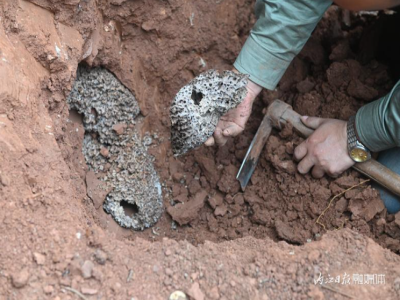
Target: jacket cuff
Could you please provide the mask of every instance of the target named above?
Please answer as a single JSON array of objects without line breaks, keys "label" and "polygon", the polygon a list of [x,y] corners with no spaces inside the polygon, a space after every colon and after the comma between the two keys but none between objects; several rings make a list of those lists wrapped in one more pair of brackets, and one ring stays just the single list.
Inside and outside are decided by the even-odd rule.
[{"label": "jacket cuff", "polygon": [[291,61],[282,60],[273,55],[267,50],[260,46],[250,34],[234,64],[234,66],[239,72],[250,75],[250,80],[267,89],[274,90],[291,62]]},{"label": "jacket cuff", "polygon": [[379,99],[366,105],[360,108],[356,115],[355,127],[356,125],[357,134],[359,138],[361,143],[367,147],[370,151],[377,152],[389,148],[383,140],[382,142],[382,137],[385,136],[382,130],[381,125],[384,120],[380,121],[377,115],[379,108]]},{"label": "jacket cuff", "polygon": [[400,116],[399,111],[400,81],[398,81],[389,94],[360,108],[356,115],[356,128],[361,142],[372,151],[376,152],[396,147],[400,147],[400,139],[399,124]]}]

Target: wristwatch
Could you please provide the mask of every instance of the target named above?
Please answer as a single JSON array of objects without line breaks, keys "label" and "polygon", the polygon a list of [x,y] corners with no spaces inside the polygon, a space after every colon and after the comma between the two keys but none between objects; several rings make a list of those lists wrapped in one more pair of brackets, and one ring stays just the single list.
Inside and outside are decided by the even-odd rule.
[{"label": "wristwatch", "polygon": [[358,162],[364,162],[370,159],[371,159],[371,153],[368,148],[363,145],[359,140],[357,136],[355,125],[355,116],[351,116],[347,124],[347,131],[348,149],[349,155],[352,159],[353,161]]}]

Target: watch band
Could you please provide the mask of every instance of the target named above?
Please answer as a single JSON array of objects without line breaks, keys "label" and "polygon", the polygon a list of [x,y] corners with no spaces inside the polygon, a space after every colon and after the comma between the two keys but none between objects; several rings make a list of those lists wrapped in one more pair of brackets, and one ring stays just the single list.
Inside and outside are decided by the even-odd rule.
[{"label": "watch band", "polygon": [[[371,158],[371,155],[369,149],[361,143],[358,139],[355,126],[355,116],[351,116],[347,124],[347,132],[348,150],[349,154],[351,154],[352,150],[357,149],[364,150],[367,154],[367,160]],[[350,156],[354,161],[354,158],[350,155]]]},{"label": "watch band", "polygon": [[351,116],[347,124],[347,133],[348,149],[349,153],[354,147],[356,147],[358,139],[357,138],[355,130],[355,116]]}]

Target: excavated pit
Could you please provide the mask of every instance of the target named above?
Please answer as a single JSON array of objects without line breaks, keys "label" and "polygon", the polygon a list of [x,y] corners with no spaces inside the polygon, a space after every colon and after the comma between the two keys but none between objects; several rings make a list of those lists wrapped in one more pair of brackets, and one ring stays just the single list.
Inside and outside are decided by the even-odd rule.
[{"label": "excavated pit", "polygon": [[[213,1],[79,1],[5,0],[0,11],[1,80],[0,95],[0,242],[0,299],[76,299],[81,294],[88,299],[167,299],[174,291],[181,290],[194,299],[332,299],[336,298],[395,299],[400,298],[400,256],[400,215],[387,214],[375,191],[367,184],[357,186],[364,179],[351,170],[338,179],[325,178],[318,180],[297,174],[292,157],[293,148],[302,140],[289,128],[272,134],[249,186],[243,194],[234,178],[262,117],[261,110],[276,98],[286,101],[302,114],[346,119],[362,105],[389,91],[397,77],[389,52],[398,60],[398,48],[394,40],[399,16],[381,14],[377,16],[348,14],[334,6],[329,9],[299,56],[295,59],[275,91],[264,91],[253,107],[253,113],[244,133],[221,148],[200,147],[178,157],[172,152],[169,109],[172,99],[185,84],[208,69],[229,70],[254,22],[252,0]],[[75,97],[88,100],[99,93],[97,77],[112,81],[112,101],[84,101],[85,105],[69,102],[76,108],[68,112],[67,98],[74,86],[78,64],[89,65],[97,75],[89,81],[94,93],[83,97],[74,89]],[[315,283],[321,277],[384,273],[386,282],[380,285],[357,284],[339,285]],[[121,224],[127,224],[131,229],[122,228],[103,208],[104,200],[109,208],[124,209],[124,215],[114,214]],[[133,163],[150,174],[135,173],[131,158],[139,158],[145,166]],[[101,109],[120,100],[125,103],[123,109]],[[189,96],[195,103],[202,104],[203,95],[196,91]],[[163,199],[158,198],[157,180],[161,183]],[[138,198],[133,189],[147,193],[146,197]],[[80,108],[86,123],[74,114]],[[133,231],[156,223],[151,229]],[[146,183],[139,186],[138,174]],[[337,194],[328,211],[328,202]],[[111,71],[112,77],[99,66]]]},{"label": "excavated pit", "polygon": [[[247,78],[228,71],[223,73],[212,70],[203,73],[179,89],[166,116],[171,119],[171,150],[167,150],[165,158],[158,153],[163,139],[152,139],[146,134],[141,144],[148,144],[146,151],[155,154],[155,164],[161,176],[160,182],[163,189],[165,212],[161,212],[161,202],[152,202],[151,196],[148,203],[156,203],[156,217],[135,223],[125,219],[123,208],[120,204],[128,195],[117,189],[118,197],[111,192],[105,199],[104,207],[122,227],[140,229],[156,224],[151,231],[137,232],[119,232],[125,238],[141,237],[155,241],[168,237],[179,240],[185,239],[196,245],[209,241],[219,242],[250,236],[282,240],[298,245],[320,240],[326,230],[349,228],[373,238],[382,245],[398,253],[400,247],[397,243],[397,219],[386,212],[376,191],[368,185],[357,185],[364,180],[358,173],[349,170],[337,179],[324,178],[319,180],[297,174],[292,157],[293,148],[303,140],[289,128],[273,134],[268,141],[248,188],[243,193],[235,177],[262,117],[261,110],[277,97],[291,104],[300,114],[346,119],[357,111],[362,104],[385,94],[392,85],[389,70],[385,64],[371,58],[367,59],[364,45],[374,42],[376,31],[382,25],[369,16],[357,22],[368,25],[364,33],[359,26],[328,34],[323,28],[335,26],[335,16],[339,13],[331,11],[332,16],[323,20],[302,52],[292,63],[276,91],[264,91],[260,100],[254,104],[252,116],[244,133],[221,148],[199,147],[212,133],[221,115],[230,108],[237,106],[244,97]],[[101,145],[92,141],[94,136],[86,133],[83,145],[85,157],[91,152],[93,162],[102,161],[99,166],[88,163],[96,173],[108,162],[101,153]],[[141,200],[132,199],[128,204],[138,205],[128,210],[136,216],[144,206]],[[97,138],[102,142],[110,142],[110,136],[119,137],[110,126],[104,135]],[[332,207],[326,211],[330,199],[349,188],[353,189],[338,197]],[[112,126],[120,122],[123,129],[131,129],[125,116],[121,121],[113,121]],[[85,107],[91,123],[95,117],[92,108]],[[104,216],[97,211],[94,216],[103,225]],[[96,175],[102,181],[110,175]],[[108,191],[110,187],[106,185],[103,189]],[[218,89],[223,82],[224,89]],[[92,124],[88,128],[94,130]],[[147,209],[154,210],[150,205]],[[169,106],[163,104],[163,109]]]}]

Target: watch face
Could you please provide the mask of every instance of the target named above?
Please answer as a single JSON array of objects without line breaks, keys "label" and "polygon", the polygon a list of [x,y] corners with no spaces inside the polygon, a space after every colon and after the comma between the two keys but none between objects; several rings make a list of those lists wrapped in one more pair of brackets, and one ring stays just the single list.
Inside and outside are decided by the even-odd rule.
[{"label": "watch face", "polygon": [[354,148],[350,151],[350,155],[353,160],[357,162],[365,162],[368,158],[368,152],[363,149],[358,148]]}]

